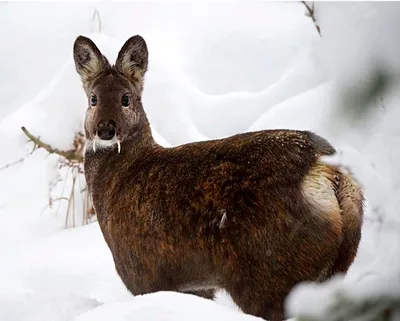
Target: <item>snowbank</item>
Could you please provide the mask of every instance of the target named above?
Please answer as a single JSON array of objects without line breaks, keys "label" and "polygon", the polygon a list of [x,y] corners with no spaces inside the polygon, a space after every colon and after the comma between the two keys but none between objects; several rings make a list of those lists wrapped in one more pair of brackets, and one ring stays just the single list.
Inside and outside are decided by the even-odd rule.
[{"label": "snowbank", "polygon": [[237,312],[229,308],[221,306],[209,300],[192,295],[188,295],[174,292],[157,292],[154,293],[135,297],[125,301],[106,305],[94,309],[74,319],[75,321],[110,320],[121,321],[125,320],[146,321],[150,320],[167,321],[187,320],[198,321],[205,321],[203,319],[223,321],[254,321],[263,319]]}]

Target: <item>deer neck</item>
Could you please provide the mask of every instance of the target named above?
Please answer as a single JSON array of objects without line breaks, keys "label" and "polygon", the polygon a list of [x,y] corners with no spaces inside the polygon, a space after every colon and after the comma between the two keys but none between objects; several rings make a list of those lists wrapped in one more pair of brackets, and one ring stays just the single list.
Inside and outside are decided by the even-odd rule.
[{"label": "deer neck", "polygon": [[84,164],[85,176],[90,190],[100,180],[107,180],[108,176],[115,174],[116,171],[120,171],[129,166],[153,149],[159,149],[163,147],[156,143],[152,135],[150,126],[147,118],[144,118],[142,122],[136,130],[121,141],[119,146],[116,144],[107,148],[93,148],[93,141],[88,142],[85,152],[85,160]]}]

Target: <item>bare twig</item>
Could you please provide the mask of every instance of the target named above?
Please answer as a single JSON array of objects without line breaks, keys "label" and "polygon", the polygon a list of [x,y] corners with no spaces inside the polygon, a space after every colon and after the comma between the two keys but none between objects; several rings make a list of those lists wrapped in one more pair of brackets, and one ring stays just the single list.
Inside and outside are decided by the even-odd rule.
[{"label": "bare twig", "polygon": [[313,22],[320,37],[321,37],[320,27],[319,26],[316,21],[315,15],[315,11],[314,2],[312,2],[312,6],[311,7],[305,2],[307,1],[301,1],[306,8],[307,12],[306,15],[311,18]]},{"label": "bare twig", "polygon": [[8,168],[21,163],[29,156],[33,154],[33,153],[38,147],[35,143],[33,148],[31,152],[28,153],[28,154],[21,158],[17,160],[7,164],[1,167],[0,166],[0,171],[4,170]]},{"label": "bare twig", "polygon": [[28,155],[17,160],[7,164],[1,167],[0,166],[0,171],[4,170],[10,167],[18,164],[23,162],[26,158],[26,157],[30,155],[32,153],[28,154]]},{"label": "bare twig", "polygon": [[82,163],[83,161],[83,155],[79,152],[75,150],[63,151],[53,147],[41,141],[40,138],[33,135],[24,127],[21,127],[21,129],[30,140],[34,143],[37,148],[41,148],[45,149],[48,153],[52,154],[56,154],[60,156],[65,158],[67,160],[72,163],[76,162],[77,163]]}]

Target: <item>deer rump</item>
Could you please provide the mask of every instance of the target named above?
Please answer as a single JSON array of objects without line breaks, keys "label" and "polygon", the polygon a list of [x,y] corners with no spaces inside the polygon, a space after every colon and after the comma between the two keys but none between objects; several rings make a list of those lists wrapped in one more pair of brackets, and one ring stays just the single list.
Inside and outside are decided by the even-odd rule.
[{"label": "deer rump", "polygon": [[80,36],[74,43],[75,65],[88,98],[88,107],[85,120],[85,133],[88,143],[85,154],[85,176],[102,233],[111,251],[117,271],[128,290],[135,295],[159,291],[180,291],[212,299],[216,289],[223,288],[230,294],[233,300],[244,312],[276,321],[284,318],[284,300],[294,286],[303,281],[322,282],[338,272],[347,272],[357,253],[361,232],[363,213],[363,195],[360,187],[352,177],[334,166],[325,164],[321,157],[335,154],[334,148],[323,138],[309,131],[291,130],[267,130],[240,134],[223,139],[198,142],[166,149],[154,141],[149,123],[141,101],[144,75],[147,70],[148,54],[146,43],[142,37],[134,36],[127,40],[118,54],[116,64],[112,66],[90,39]]}]

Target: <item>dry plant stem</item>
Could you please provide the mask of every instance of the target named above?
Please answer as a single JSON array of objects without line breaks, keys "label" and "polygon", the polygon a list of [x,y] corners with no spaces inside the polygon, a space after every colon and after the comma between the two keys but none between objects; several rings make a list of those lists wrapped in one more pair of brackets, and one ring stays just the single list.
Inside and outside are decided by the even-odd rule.
[{"label": "dry plant stem", "polygon": [[73,189],[71,189],[71,191],[70,195],[68,199],[68,204],[67,211],[65,219],[65,228],[68,228],[68,220],[70,211],[71,203],[71,197],[73,197]]},{"label": "dry plant stem", "polygon": [[24,127],[21,127],[21,129],[29,139],[33,142],[34,142],[37,147],[37,148],[41,148],[45,149],[48,153],[52,154],[56,154],[63,157],[70,162],[76,162],[80,163],[83,162],[83,156],[73,150],[67,151],[63,151],[53,147],[41,141],[40,138],[33,135]]},{"label": "dry plant stem", "polygon": [[78,180],[80,193],[82,201],[82,225],[85,225],[85,221],[87,214],[86,210],[85,197],[84,191],[81,186],[82,185],[81,182],[79,174],[78,175]]},{"label": "dry plant stem", "polygon": [[75,229],[75,191],[76,177],[76,173],[73,167],[72,172],[73,170],[73,181],[72,196],[73,194],[72,203],[72,214],[73,226]]},{"label": "dry plant stem", "polygon": [[[100,33],[102,32],[102,27],[100,15],[98,10],[96,9],[94,9],[92,20],[93,23],[97,16],[97,32]],[[93,28],[94,29],[92,26],[92,32],[94,31]]]},{"label": "dry plant stem", "polygon": [[[52,203],[53,203],[57,201],[59,201],[64,200],[68,202],[69,200],[68,198],[64,197],[59,197],[54,199],[53,198]],[[42,215],[47,208],[51,206],[50,202],[49,204],[46,205],[42,211],[41,214]]]},{"label": "dry plant stem", "polygon": [[316,21],[314,7],[314,2],[312,3],[312,7],[310,8],[306,1],[301,1],[306,8],[307,9],[307,13],[306,15],[311,18],[313,22],[320,37],[321,37],[320,27],[319,26]]},{"label": "dry plant stem", "polygon": [[75,228],[75,195],[74,190],[71,191],[72,197],[71,201],[72,205],[71,207],[72,209],[72,227]]},{"label": "dry plant stem", "polygon": [[87,188],[85,191],[85,212],[84,212],[85,214],[86,224],[90,223],[89,222],[89,217],[88,213],[89,209],[89,194]]},{"label": "dry plant stem", "polygon": [[[83,213],[82,221],[83,225],[88,224],[89,220],[89,205],[88,190],[86,184],[87,183],[82,183],[80,177],[82,176],[78,174],[78,180],[80,193],[82,201],[83,210],[82,214]],[[82,185],[84,186],[82,189]]]},{"label": "dry plant stem", "polygon": [[[67,180],[69,173],[69,171],[67,171],[67,172],[64,179],[64,183],[61,194],[62,196],[64,193],[64,191],[66,186]],[[59,213],[60,207],[61,204],[60,203],[57,209],[56,213]],[[67,200],[69,201],[68,198]]]},{"label": "dry plant stem", "polygon": [[[68,204],[66,217],[65,222],[65,228],[68,228],[68,220],[70,212],[71,206],[71,205],[74,206],[74,197],[75,179],[75,175],[73,175],[72,185],[70,194]],[[74,216],[73,219],[73,226],[75,225],[74,222]],[[75,213],[71,214],[74,215],[74,214]]]}]

